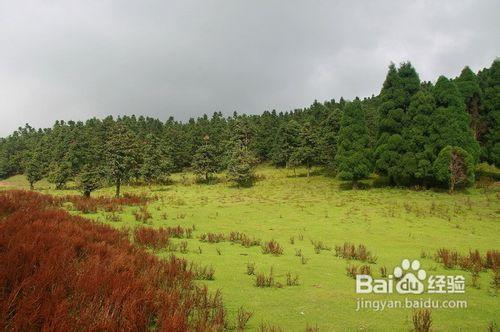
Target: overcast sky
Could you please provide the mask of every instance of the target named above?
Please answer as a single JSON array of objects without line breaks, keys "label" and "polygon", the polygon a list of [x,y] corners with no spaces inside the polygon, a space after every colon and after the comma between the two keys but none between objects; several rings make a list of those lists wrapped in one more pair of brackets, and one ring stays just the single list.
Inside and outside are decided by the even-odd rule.
[{"label": "overcast sky", "polygon": [[181,120],[213,111],[257,113],[272,109],[287,110],[307,106],[315,99],[322,101],[343,96],[349,99],[378,94],[390,62],[412,61],[423,80],[435,80],[438,75],[457,76],[464,65],[468,65],[475,71],[489,65],[500,53],[500,1],[346,1],[238,0],[160,1],[100,0],[91,1],[19,0],[0,0],[0,136],[4,136],[27,122],[36,127],[50,126],[57,119],[83,120],[95,116],[134,114],[154,116],[164,120],[171,116]]}]

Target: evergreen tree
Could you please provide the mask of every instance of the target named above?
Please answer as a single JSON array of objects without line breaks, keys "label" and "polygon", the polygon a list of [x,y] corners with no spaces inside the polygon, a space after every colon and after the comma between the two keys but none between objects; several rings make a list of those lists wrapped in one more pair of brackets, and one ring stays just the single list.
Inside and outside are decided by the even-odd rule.
[{"label": "evergreen tree", "polygon": [[200,146],[193,157],[192,167],[194,172],[198,177],[202,177],[208,183],[212,177],[214,173],[216,173],[219,168],[219,162],[216,149],[211,143],[208,135],[204,135],[204,144]]},{"label": "evergreen tree", "polygon": [[138,154],[136,141],[134,135],[124,124],[118,123],[113,127],[106,144],[106,150],[107,172],[109,175],[116,188],[115,196],[119,197],[122,183],[130,178],[130,177],[138,167]]},{"label": "evergreen tree", "polygon": [[34,183],[35,183],[43,179],[46,170],[45,169],[44,160],[40,148],[38,148],[32,152],[32,155],[27,164],[25,171],[27,179],[30,185],[30,189],[33,190],[34,188]]},{"label": "evergreen tree", "polygon": [[412,97],[408,112],[408,125],[402,130],[402,139],[405,143],[404,147],[405,151],[398,163],[394,173],[397,184],[402,185],[418,184],[423,185],[432,181],[433,175],[433,171],[432,167],[435,157],[430,139],[432,124],[432,118],[436,107],[434,98],[431,92],[427,90],[421,90]]},{"label": "evergreen tree", "polygon": [[480,83],[483,93],[483,104],[485,108],[486,130],[483,141],[485,161],[500,167],[500,59],[496,59],[492,64],[490,68],[483,70],[480,74],[481,81]]},{"label": "evergreen tree", "polygon": [[103,182],[102,180],[103,176],[103,171],[99,168],[95,168],[87,164],[82,167],[81,172],[77,175],[76,182],[78,187],[81,191],[84,197],[90,197],[92,191],[94,191],[98,189],[102,186]]},{"label": "evergreen tree", "polygon": [[470,118],[466,111],[463,99],[454,82],[441,75],[433,90],[433,95],[436,102],[436,109],[433,113],[431,123],[430,140],[432,147],[433,154],[436,158],[443,148],[450,146],[459,147],[467,151],[473,159],[474,163],[477,163],[479,156],[479,146],[473,135],[472,131],[469,126]]},{"label": "evergreen tree", "polygon": [[298,122],[294,120],[289,121],[285,122],[280,126],[276,135],[272,151],[272,160],[275,165],[280,166],[288,166],[291,156],[294,150],[299,145],[298,138],[300,131],[300,126]]},{"label": "evergreen tree", "polygon": [[72,171],[72,167],[71,163],[66,160],[64,157],[63,160],[58,161],[54,161],[49,165],[48,181],[55,184],[55,188],[59,190],[64,188],[65,184],[71,179],[73,174]]},{"label": "evergreen tree", "polygon": [[153,134],[148,134],[145,143],[143,158],[143,162],[140,171],[141,175],[148,185],[155,183],[163,183],[167,182],[172,170],[173,166],[167,151],[165,145],[161,143],[157,136]]},{"label": "evergreen tree", "polygon": [[230,153],[228,163],[228,180],[234,182],[239,186],[251,186],[254,179],[254,170],[257,160],[253,152],[249,150],[250,136],[250,131],[245,120],[241,118],[236,118],[232,125],[231,138],[229,143],[230,149]]},{"label": "evergreen tree", "polygon": [[377,141],[375,152],[375,168],[380,174],[387,175],[391,182],[395,183],[398,170],[398,162],[405,152],[404,142],[401,136],[402,129],[408,125],[406,112],[407,113],[411,97],[420,89],[420,81],[418,75],[415,70],[409,62],[400,65],[398,71],[393,63],[390,65],[389,70],[380,95],[381,103],[379,109],[380,122],[379,123],[379,137]]},{"label": "evergreen tree", "polygon": [[290,164],[294,166],[304,165],[307,170],[307,177],[309,177],[311,168],[314,163],[319,159],[318,155],[317,142],[317,138],[310,123],[305,123],[302,127],[299,135],[298,142],[298,146],[294,149],[290,158]]},{"label": "evergreen tree", "polygon": [[319,131],[318,144],[319,155],[320,163],[327,166],[328,168],[333,169],[335,168],[334,162],[337,149],[337,143],[338,135],[340,128],[340,124],[342,113],[341,108],[334,108],[330,113],[326,119],[321,123]]},{"label": "evergreen tree", "polygon": [[340,179],[345,180],[352,181],[355,187],[357,181],[367,177],[370,173],[372,169],[371,156],[371,152],[368,146],[369,141],[364,114],[362,110],[360,101],[357,100],[346,104],[342,117],[338,140],[336,163],[338,171],[338,175]]},{"label": "evergreen tree", "polygon": [[485,119],[482,111],[481,98],[481,90],[479,85],[479,81],[477,77],[467,65],[462,71],[459,77],[454,81],[462,96],[466,106],[466,110],[470,116],[470,126],[476,140],[481,141],[484,134],[487,128],[486,127]]}]

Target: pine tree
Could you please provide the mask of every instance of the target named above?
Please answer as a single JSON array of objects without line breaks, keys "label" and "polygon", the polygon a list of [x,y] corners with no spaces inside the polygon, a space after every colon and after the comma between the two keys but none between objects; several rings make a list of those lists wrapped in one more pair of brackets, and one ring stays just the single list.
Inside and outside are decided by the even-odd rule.
[{"label": "pine tree", "polygon": [[48,181],[55,184],[55,188],[59,190],[64,188],[65,184],[71,179],[73,174],[72,171],[72,166],[70,162],[63,158],[63,160],[58,161],[54,161],[49,165]]},{"label": "pine tree", "polygon": [[327,166],[328,168],[333,169],[335,168],[334,162],[337,149],[337,143],[338,135],[340,128],[340,124],[342,113],[341,108],[334,108],[330,113],[326,119],[321,123],[319,131],[318,144],[320,163]]},{"label": "pine tree", "polygon": [[158,138],[155,134],[149,133],[146,138],[143,156],[143,162],[140,171],[141,175],[148,185],[155,183],[163,183],[167,182],[172,170],[173,166],[165,146]]},{"label": "pine tree", "polygon": [[473,159],[474,163],[477,163],[479,156],[479,146],[473,135],[472,131],[469,126],[470,121],[470,117],[467,113],[464,101],[454,82],[441,75],[433,90],[433,95],[436,102],[436,109],[432,116],[430,132],[430,143],[432,146],[432,152],[435,157],[440,153],[442,149],[448,146],[459,147],[467,151]]},{"label": "pine tree", "polygon": [[122,183],[130,178],[131,176],[138,167],[138,154],[136,141],[134,135],[124,124],[118,123],[113,127],[106,145],[106,150],[107,172],[109,175],[111,180],[116,186],[115,196],[119,197]]},{"label": "pine tree", "polygon": [[272,152],[272,160],[275,165],[283,167],[284,166],[288,166],[291,156],[294,150],[299,145],[298,138],[300,131],[300,126],[298,122],[294,120],[289,120],[291,121],[284,122],[279,128],[274,141]]},{"label": "pine tree", "polygon": [[481,80],[480,83],[483,93],[483,103],[485,110],[486,127],[487,127],[483,140],[484,152],[484,157],[486,161],[500,168],[500,59],[496,59],[492,64],[490,68],[483,70],[479,75]]},{"label": "pine tree", "polygon": [[100,168],[91,166],[87,164],[82,167],[81,171],[78,175],[76,179],[77,186],[81,191],[84,197],[90,197],[92,191],[99,189],[103,183],[102,178],[103,180],[103,172]]},{"label": "pine tree", "polygon": [[479,85],[479,81],[477,77],[467,65],[462,71],[459,77],[454,81],[462,96],[466,106],[466,110],[470,117],[470,126],[476,140],[481,141],[486,129],[486,125],[481,103],[482,93]]},{"label": "pine tree", "polygon": [[432,124],[432,118],[436,107],[434,98],[431,92],[427,90],[421,90],[412,97],[408,112],[408,125],[402,130],[402,137],[405,144],[405,152],[397,164],[396,171],[394,175],[397,184],[402,185],[418,184],[423,185],[432,181],[433,175],[433,164],[435,157],[430,139]]},{"label": "pine tree", "polygon": [[407,118],[407,113],[411,97],[420,89],[420,80],[415,70],[409,62],[400,65],[398,71],[393,63],[390,65],[389,70],[380,95],[381,103],[379,109],[379,137],[377,141],[375,152],[375,168],[380,174],[388,176],[391,182],[395,183],[397,174],[399,170],[398,162],[405,152],[404,142],[401,133],[403,128],[408,125]]},{"label": "pine tree", "polygon": [[208,135],[204,135],[204,143],[198,149],[193,157],[192,167],[195,174],[199,177],[204,178],[205,182],[209,183],[214,173],[216,173],[219,168],[219,162],[217,152],[215,148],[211,143]]},{"label": "pine tree", "polygon": [[343,180],[352,181],[355,187],[358,180],[365,178],[370,174],[372,169],[371,156],[371,152],[368,146],[369,140],[364,115],[359,100],[346,104],[341,121],[341,127],[339,133],[336,160],[339,178]]},{"label": "pine tree", "polygon": [[34,151],[33,150],[32,155],[27,164],[25,171],[27,179],[30,185],[30,189],[33,190],[34,188],[34,183],[38,182],[38,181],[42,180],[45,174],[45,170],[44,161],[41,154],[42,152],[38,149]]},{"label": "pine tree", "polygon": [[228,180],[234,182],[239,186],[251,186],[254,179],[254,170],[257,160],[253,152],[249,150],[250,138],[250,131],[245,120],[237,117],[232,125],[231,138],[229,143],[230,151],[227,169],[228,171]]},{"label": "pine tree", "polygon": [[307,177],[309,177],[311,168],[314,163],[319,159],[318,155],[317,140],[316,134],[314,133],[313,128],[309,122],[306,122],[302,127],[299,134],[298,141],[298,146],[294,148],[290,158],[290,164],[294,166],[304,165],[307,170]]}]

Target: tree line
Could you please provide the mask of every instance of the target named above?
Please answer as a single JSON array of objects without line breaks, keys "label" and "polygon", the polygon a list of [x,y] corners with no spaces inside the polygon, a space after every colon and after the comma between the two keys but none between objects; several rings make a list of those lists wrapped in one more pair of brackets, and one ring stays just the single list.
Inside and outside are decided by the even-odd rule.
[{"label": "tree line", "polygon": [[349,101],[343,99],[320,102],[316,101],[309,107],[288,112],[267,111],[259,115],[234,114],[225,118],[220,111],[181,123],[171,117],[165,122],[149,117],[124,116],[116,118],[92,119],[85,121],[56,121],[52,128],[35,129],[27,124],[6,137],[0,139],[0,179],[17,174],[26,174],[31,186],[46,176],[60,190],[70,181],[75,181],[85,196],[90,196],[91,192],[105,185],[114,185],[119,197],[121,185],[131,181],[149,184],[168,182],[170,173],[191,169],[202,181],[212,182],[217,172],[226,170],[230,180],[239,186],[251,186],[254,176],[253,169],[259,162],[270,162],[277,167],[306,167],[308,177],[313,166],[321,166],[342,179],[356,183],[374,172],[387,178],[391,184],[401,186],[447,186],[452,190],[458,185],[466,185],[473,182],[477,163],[484,162],[500,166],[500,60],[496,59],[491,66],[476,73],[466,66],[458,77],[450,79],[440,75],[435,84],[421,80],[414,67],[408,61],[397,66],[391,64],[381,90],[377,96]]}]

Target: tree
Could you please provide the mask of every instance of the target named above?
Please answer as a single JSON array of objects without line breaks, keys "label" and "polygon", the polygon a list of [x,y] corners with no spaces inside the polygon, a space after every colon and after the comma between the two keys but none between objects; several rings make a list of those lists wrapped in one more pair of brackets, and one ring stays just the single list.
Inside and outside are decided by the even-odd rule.
[{"label": "tree", "polygon": [[312,166],[318,159],[317,139],[312,127],[309,122],[303,125],[300,131],[298,142],[298,146],[294,148],[292,154],[290,158],[290,164],[294,166],[302,165],[306,166],[307,172],[307,177],[311,176],[310,175],[310,171]]},{"label": "tree", "polygon": [[251,185],[254,179],[254,170],[256,162],[256,159],[254,155],[247,147],[242,144],[239,144],[232,149],[232,150],[228,164],[228,180],[235,182],[239,186],[247,187]]},{"label": "tree", "polygon": [[291,156],[294,150],[299,145],[298,138],[300,131],[300,127],[299,123],[294,120],[290,120],[281,124],[276,135],[272,150],[272,160],[275,165],[280,166],[288,166]]},{"label": "tree", "polygon": [[254,179],[254,170],[257,160],[254,154],[248,148],[250,142],[249,133],[249,129],[244,119],[240,118],[236,118],[232,126],[231,137],[228,145],[230,148],[230,153],[228,163],[228,179],[233,182],[234,182],[239,186],[251,186]]},{"label": "tree", "polygon": [[470,154],[462,148],[458,147],[446,146],[448,147],[443,148],[434,162],[434,172],[437,180],[442,183],[447,184],[451,194],[457,185],[468,185],[474,182],[474,160]]},{"label": "tree", "polygon": [[473,135],[472,131],[469,126],[470,118],[466,111],[463,99],[454,82],[441,75],[437,81],[433,91],[433,95],[436,102],[436,109],[433,113],[431,121],[430,134],[430,143],[432,147],[432,152],[434,156],[438,155],[444,147],[449,146],[459,147],[467,151],[476,164],[479,158],[479,146]]},{"label": "tree", "polygon": [[193,157],[192,167],[195,174],[200,177],[204,178],[206,183],[208,183],[214,173],[216,173],[219,168],[219,163],[216,148],[210,143],[210,139],[208,135],[205,135],[203,141],[204,139],[204,144],[200,146]]},{"label": "tree", "polygon": [[138,167],[138,156],[136,140],[132,133],[124,124],[116,123],[112,129],[106,144],[106,150],[107,172],[109,175],[116,188],[115,195],[117,199],[120,195],[120,190],[122,183],[130,178],[130,177]]},{"label": "tree", "polygon": [[143,163],[140,170],[141,175],[148,185],[150,185],[155,182],[158,183],[163,183],[167,181],[173,167],[170,157],[164,144],[162,144],[156,135],[151,133],[147,135],[145,143],[143,158]]},{"label": "tree", "polygon": [[492,64],[490,68],[482,70],[478,75],[480,79],[480,85],[482,90],[483,100],[485,111],[486,132],[483,141],[484,159],[488,162],[497,166],[500,167],[500,59],[497,58]]},{"label": "tree", "polygon": [[396,173],[398,169],[397,163],[405,152],[403,139],[401,136],[402,129],[407,125],[407,113],[411,98],[420,89],[420,81],[419,77],[411,63],[407,62],[400,65],[399,69],[396,69],[395,65],[391,64],[382,89],[380,96],[381,103],[379,109],[379,136],[375,150],[375,168],[380,174],[387,175],[392,183],[396,183]]},{"label": "tree", "polygon": [[431,92],[427,90],[421,90],[412,97],[408,112],[408,124],[402,131],[402,139],[405,143],[404,148],[405,150],[403,155],[398,162],[394,171],[394,177],[397,184],[402,185],[418,184],[422,185],[426,183],[432,182],[433,172],[432,165],[434,161],[435,157],[430,139],[432,124],[432,118],[436,107],[434,98]]},{"label": "tree", "polygon": [[327,117],[320,125],[318,141],[318,146],[320,162],[325,165],[331,169],[335,168],[334,162],[337,149],[337,142],[342,112],[340,108],[334,108]]},{"label": "tree", "polygon": [[483,136],[486,131],[486,125],[481,103],[482,93],[479,85],[479,81],[477,77],[467,65],[462,71],[459,77],[455,81],[456,85],[462,96],[466,106],[466,110],[470,117],[470,126],[476,140],[481,141]]},{"label": "tree", "polygon": [[65,184],[70,180],[73,174],[72,171],[72,164],[68,161],[64,159],[58,162],[53,160],[49,167],[48,181],[55,184],[56,189],[60,189],[64,188]]},{"label": "tree", "polygon": [[28,162],[25,171],[27,179],[30,185],[30,189],[33,190],[34,188],[34,183],[39,181],[44,178],[45,173],[45,169],[43,159],[39,150],[37,150],[32,153],[32,156]]},{"label": "tree", "polygon": [[354,101],[346,104],[341,121],[341,127],[339,133],[336,160],[339,178],[343,180],[352,181],[355,187],[358,180],[365,178],[369,175],[372,169],[371,156],[371,152],[368,146],[369,140],[363,111],[359,100]]},{"label": "tree", "polygon": [[102,185],[103,171],[95,166],[95,168],[87,164],[82,167],[81,172],[77,175],[76,182],[78,187],[81,191],[84,197],[90,197],[92,191],[99,189]]}]

